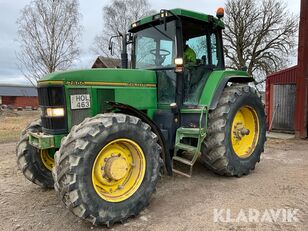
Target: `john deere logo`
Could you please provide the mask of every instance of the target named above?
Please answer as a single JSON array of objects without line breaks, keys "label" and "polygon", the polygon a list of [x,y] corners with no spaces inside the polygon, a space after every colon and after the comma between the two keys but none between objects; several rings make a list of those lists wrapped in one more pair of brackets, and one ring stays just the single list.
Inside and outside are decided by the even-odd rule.
[{"label": "john deere logo", "polygon": [[139,87],[146,87],[146,84],[140,83],[128,83],[128,86]]}]

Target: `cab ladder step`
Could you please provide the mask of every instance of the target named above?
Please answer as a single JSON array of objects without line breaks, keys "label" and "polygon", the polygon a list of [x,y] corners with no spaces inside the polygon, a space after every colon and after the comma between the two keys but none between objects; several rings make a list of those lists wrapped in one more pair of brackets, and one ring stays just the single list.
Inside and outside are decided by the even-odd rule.
[{"label": "cab ladder step", "polygon": [[[181,127],[177,129],[176,134],[174,153],[172,160],[172,170],[174,173],[182,175],[187,177],[191,177],[192,173],[192,169],[199,156],[201,155],[201,146],[206,134],[204,127],[206,128],[207,124],[207,115],[205,118],[205,127],[203,121],[203,114],[206,112],[207,108],[203,107],[200,114],[199,123],[199,128],[193,128]],[[183,138],[192,138],[197,139],[197,146],[194,146],[187,144],[182,143]],[[185,155],[178,156],[180,153]]]},{"label": "cab ladder step", "polygon": [[196,147],[189,145],[181,143],[178,143],[175,148],[178,150],[188,151],[187,152],[189,153],[193,153],[197,151],[197,147]]}]

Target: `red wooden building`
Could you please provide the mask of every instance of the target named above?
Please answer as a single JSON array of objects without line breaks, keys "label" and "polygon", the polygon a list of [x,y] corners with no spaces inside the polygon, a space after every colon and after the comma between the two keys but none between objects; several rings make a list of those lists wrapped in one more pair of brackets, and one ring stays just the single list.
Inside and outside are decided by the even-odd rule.
[{"label": "red wooden building", "polygon": [[22,107],[23,108],[29,107],[34,108],[38,108],[38,103],[37,90],[35,87],[25,86],[5,85],[0,85],[0,105],[5,105],[14,108]]},{"label": "red wooden building", "polygon": [[276,130],[288,132],[294,132],[297,137],[306,138],[308,131],[308,74],[308,0],[301,0],[301,9],[299,35],[298,56],[298,65],[273,74],[267,77],[266,82],[266,101],[267,123],[269,130]]}]

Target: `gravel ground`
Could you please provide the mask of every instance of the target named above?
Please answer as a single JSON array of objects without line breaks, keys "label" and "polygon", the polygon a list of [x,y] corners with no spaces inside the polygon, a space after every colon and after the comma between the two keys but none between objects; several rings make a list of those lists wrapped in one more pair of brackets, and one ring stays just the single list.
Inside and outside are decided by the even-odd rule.
[{"label": "gravel ground", "polygon": [[[264,155],[254,171],[250,175],[240,178],[230,178],[218,176],[210,172],[198,164],[194,170],[194,176],[190,179],[178,176],[172,177],[165,177],[161,180],[149,206],[138,217],[129,219],[126,224],[116,224],[110,230],[173,230],[302,230],[308,230],[308,140],[289,140],[285,141],[273,139],[267,142]],[[54,231],[65,230],[104,230],[104,227],[93,227],[90,223],[80,220],[68,211],[57,198],[53,190],[44,190],[26,180],[16,166],[15,153],[15,143],[5,143],[0,145],[0,230],[50,230]],[[271,209],[297,209],[295,216],[299,221],[283,222],[282,216],[276,223],[269,220],[261,220],[246,222],[244,218],[247,218],[249,209],[258,211],[262,214]],[[228,210],[230,215],[233,220],[238,217],[240,211],[244,212],[245,217],[233,222],[226,222]],[[223,215],[219,216],[219,221],[215,223],[215,211],[222,211]]]}]

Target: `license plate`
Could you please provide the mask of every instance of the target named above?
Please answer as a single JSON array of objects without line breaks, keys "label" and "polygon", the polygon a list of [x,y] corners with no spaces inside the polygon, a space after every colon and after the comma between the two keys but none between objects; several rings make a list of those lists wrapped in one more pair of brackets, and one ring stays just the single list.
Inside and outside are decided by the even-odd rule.
[{"label": "license plate", "polygon": [[72,110],[77,109],[81,109],[90,108],[90,95],[88,94],[80,94],[78,95],[72,95],[70,96],[71,102],[71,108]]}]

